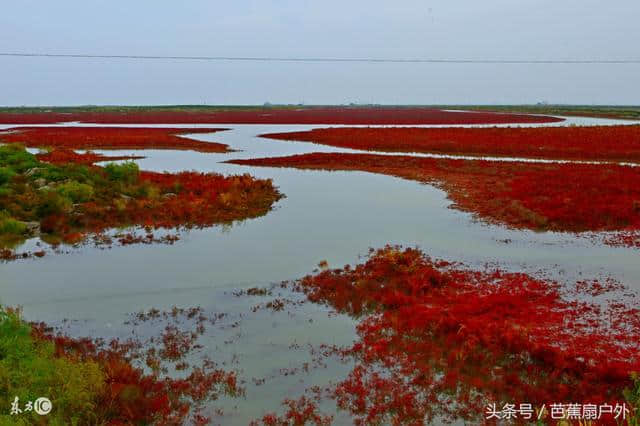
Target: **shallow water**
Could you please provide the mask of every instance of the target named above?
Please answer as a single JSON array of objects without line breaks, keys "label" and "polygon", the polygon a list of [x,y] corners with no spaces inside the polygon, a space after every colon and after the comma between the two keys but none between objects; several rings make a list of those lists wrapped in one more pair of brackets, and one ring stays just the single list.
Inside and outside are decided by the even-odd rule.
[{"label": "shallow water", "polygon": [[[470,214],[447,208],[450,204],[445,193],[431,186],[392,177],[360,172],[331,172],[251,167],[219,163],[231,159],[289,155],[311,152],[354,152],[320,145],[256,138],[262,133],[310,129],[319,126],[247,125],[214,125],[232,130],[193,138],[224,143],[240,152],[209,154],[186,151],[144,150],[147,158],[137,161],[142,169],[160,171],[199,170],[228,174],[249,173],[260,178],[271,178],[286,196],[269,215],[224,227],[187,231],[175,245],[137,245],[107,249],[84,247],[65,254],[0,264],[0,303],[23,306],[25,318],[60,325],[65,317],[74,320],[64,325],[70,334],[110,337],[121,336],[131,331],[122,325],[130,313],[152,308],[203,306],[208,312],[227,312],[231,319],[240,320],[242,326],[211,330],[201,342],[212,359],[231,361],[236,356],[237,364],[229,365],[242,369],[242,378],[275,376],[260,387],[247,383],[247,399],[233,400],[224,421],[229,424],[243,424],[267,411],[276,411],[282,398],[299,396],[307,385],[325,385],[344,374],[348,367],[337,362],[305,374],[283,377],[275,373],[281,368],[292,368],[310,360],[306,344],[348,344],[354,337],[354,321],[342,315],[327,316],[327,308],[306,304],[279,312],[251,311],[251,307],[267,299],[258,297],[232,297],[231,291],[294,279],[311,272],[319,261],[326,259],[333,268],[354,262],[370,248],[393,244],[419,247],[434,257],[460,261],[475,266],[497,263],[505,269],[533,272],[545,268],[558,278],[614,276],[640,291],[640,264],[637,250],[603,246],[571,234],[514,231],[475,222]],[[117,155],[140,151],[97,151]],[[292,341],[303,346],[299,351],[290,349]],[[595,123],[579,117],[586,124]]]}]

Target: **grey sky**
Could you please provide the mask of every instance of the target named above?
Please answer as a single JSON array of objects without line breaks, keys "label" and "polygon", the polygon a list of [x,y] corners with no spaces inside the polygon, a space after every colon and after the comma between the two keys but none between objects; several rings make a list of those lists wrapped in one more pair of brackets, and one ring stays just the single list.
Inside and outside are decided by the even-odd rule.
[{"label": "grey sky", "polygon": [[[604,1],[600,0],[493,0],[482,2],[470,0],[407,1],[373,0],[235,0],[231,1],[187,0],[182,2],[159,0],[74,0],[46,1],[22,0],[3,4],[0,20],[0,52],[23,52],[164,55],[318,57],[558,59],[640,59],[639,0]],[[393,103],[529,103],[544,100],[551,102],[640,104],[640,64],[607,65],[403,64],[209,62],[25,58],[0,57],[0,105],[143,104],[207,103],[211,104],[284,103],[335,103],[358,102]]]}]

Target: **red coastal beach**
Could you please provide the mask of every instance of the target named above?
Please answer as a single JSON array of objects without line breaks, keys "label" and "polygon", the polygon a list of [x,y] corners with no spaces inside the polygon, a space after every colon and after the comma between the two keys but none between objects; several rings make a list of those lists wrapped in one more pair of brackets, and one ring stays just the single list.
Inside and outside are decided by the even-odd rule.
[{"label": "red coastal beach", "polygon": [[453,127],[447,128],[336,128],[314,129],[310,131],[275,133],[260,135],[272,139],[310,142],[344,148],[391,152],[413,152],[458,155],[514,157],[577,160],[604,160],[628,162],[636,162],[640,160],[640,126],[631,125],[611,126],[514,127],[468,128]]},{"label": "red coastal beach", "polygon": [[144,124],[331,124],[359,125],[364,124],[392,125],[447,124],[497,124],[520,123],[550,123],[563,121],[563,119],[549,116],[511,113],[452,111],[423,107],[311,107],[289,108],[253,108],[244,109],[184,110],[126,110],[121,112],[112,110],[105,112],[84,111],[78,112],[0,112],[0,124],[46,124],[72,122],[125,124],[129,123]]}]

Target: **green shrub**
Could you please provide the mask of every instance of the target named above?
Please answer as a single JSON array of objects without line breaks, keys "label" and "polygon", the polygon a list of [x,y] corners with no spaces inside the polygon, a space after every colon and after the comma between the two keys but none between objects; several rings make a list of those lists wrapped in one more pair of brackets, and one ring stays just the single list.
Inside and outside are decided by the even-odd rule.
[{"label": "green shrub", "polygon": [[126,162],[121,164],[111,163],[107,164],[104,168],[105,172],[110,180],[114,181],[118,181],[127,184],[132,184],[136,182],[138,178],[139,173],[139,169],[136,163],[132,162]]},{"label": "green shrub", "polygon": [[19,235],[23,235],[27,233],[27,228],[25,224],[10,217],[3,217],[0,213],[0,235],[6,234]]},{"label": "green shrub", "polygon": [[89,201],[92,198],[94,191],[92,186],[87,184],[76,182],[78,181],[71,181],[62,184],[57,187],[56,190],[60,195],[66,198],[71,200],[73,203],[77,203]]},{"label": "green shrub", "polygon": [[158,199],[160,196],[160,189],[156,186],[148,182],[143,182],[135,191],[128,194],[133,196],[137,198],[141,198]]},{"label": "green shrub", "polygon": [[0,307],[0,406],[4,408],[0,412],[0,424],[41,424],[42,418],[32,411],[11,416],[9,410],[15,397],[19,398],[20,408],[24,410],[24,404],[28,401],[34,401],[40,397],[49,398],[52,402],[53,409],[46,417],[46,423],[52,425],[79,424],[91,424],[90,416],[95,409],[100,394],[104,391],[104,374],[97,363],[90,361],[78,361],[56,357],[53,343],[45,341],[36,341],[31,335],[31,328],[14,312],[8,312]]},{"label": "green shrub", "polygon": [[16,173],[22,173],[31,168],[35,167],[40,163],[34,155],[29,153],[20,145],[11,144],[7,145],[0,145],[0,166],[9,168]]},{"label": "green shrub", "polygon": [[10,180],[15,174],[12,170],[7,167],[0,167],[0,185],[3,185],[9,182]]},{"label": "green shrub", "polygon": [[72,203],[70,199],[53,190],[44,191],[41,197],[41,201],[37,208],[37,213],[38,217],[43,218],[55,214],[63,214],[69,212],[72,207]]},{"label": "green shrub", "polygon": [[57,181],[66,179],[70,179],[82,183],[86,183],[90,182],[98,176],[96,173],[92,173],[87,165],[69,164],[65,165],[56,167],[48,170],[49,175],[55,173],[57,179],[52,179]]},{"label": "green shrub", "polygon": [[640,425],[640,412],[636,411],[640,409],[640,376],[636,373],[632,373],[631,377],[633,381],[633,385],[631,389],[625,390],[624,395],[626,400],[630,406],[630,409],[634,410],[628,420],[628,426],[636,426]]}]

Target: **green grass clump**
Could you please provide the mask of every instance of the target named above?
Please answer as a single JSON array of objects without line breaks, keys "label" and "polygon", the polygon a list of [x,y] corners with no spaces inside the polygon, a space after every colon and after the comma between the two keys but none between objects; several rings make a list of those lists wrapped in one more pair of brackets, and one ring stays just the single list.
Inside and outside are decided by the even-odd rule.
[{"label": "green grass clump", "polygon": [[81,183],[90,183],[97,177],[95,173],[91,173],[90,169],[85,165],[70,164],[58,166],[54,166],[44,163],[39,163],[46,167],[38,167],[37,171],[33,174],[33,178],[43,178],[49,182],[56,182],[75,181]]},{"label": "green grass clump", "polygon": [[46,217],[51,215],[64,214],[69,212],[72,207],[72,201],[68,198],[55,191],[43,191],[44,193],[40,198],[40,202],[36,209],[38,217]]},{"label": "green grass clump", "polygon": [[63,197],[70,200],[74,203],[84,202],[88,201],[93,197],[94,191],[92,186],[88,184],[82,183],[75,181],[70,181],[64,183],[60,185],[56,188],[56,192]]},{"label": "green grass clump", "polygon": [[[91,413],[95,411],[97,402],[104,389],[105,377],[99,365],[93,361],[77,360],[55,356],[53,343],[46,341],[37,341],[31,336],[31,327],[21,319],[18,313],[0,308],[0,408],[0,424],[16,424],[20,425],[41,424],[45,420],[48,425],[66,425],[91,424],[95,422]],[[10,416],[10,407],[17,396],[22,410],[27,401],[34,401],[41,396],[52,400],[53,410],[44,418],[32,411]]]},{"label": "green grass clump", "polygon": [[117,181],[126,184],[132,184],[136,182],[138,178],[139,174],[139,169],[136,163],[132,162],[126,162],[121,164],[111,163],[107,164],[104,169],[109,179],[113,181]]},{"label": "green grass clump", "polygon": [[11,217],[6,212],[0,211],[0,234],[23,235],[27,233],[27,229],[26,225],[22,222],[18,221]]},{"label": "green grass clump", "polygon": [[10,168],[6,167],[0,167],[0,185],[4,185],[4,184],[8,183],[15,174]]},{"label": "green grass clump", "polygon": [[[31,168],[37,167],[39,163],[36,157],[25,150],[22,146],[14,144],[4,145],[0,146],[0,167],[10,170],[13,173],[22,173]],[[2,184],[1,179],[0,184]]]},{"label": "green grass clump", "polygon": [[631,377],[633,381],[633,385],[632,388],[625,390],[624,395],[627,402],[631,407],[628,408],[635,409],[628,420],[628,426],[640,426],[640,413],[636,410],[640,409],[640,376],[636,373],[632,373]]}]

